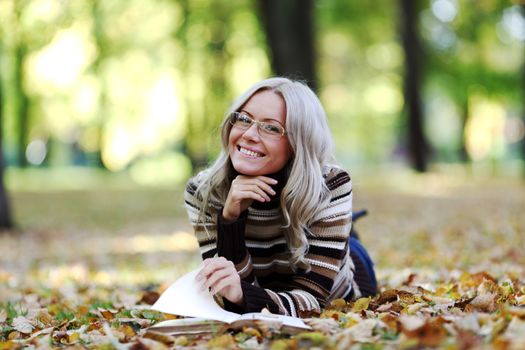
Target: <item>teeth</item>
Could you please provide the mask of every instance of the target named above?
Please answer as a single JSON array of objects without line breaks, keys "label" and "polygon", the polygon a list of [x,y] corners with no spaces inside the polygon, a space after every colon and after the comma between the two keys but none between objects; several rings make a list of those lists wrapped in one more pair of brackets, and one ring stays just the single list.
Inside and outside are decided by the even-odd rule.
[{"label": "teeth", "polygon": [[248,150],[244,148],[240,147],[239,150],[242,153],[249,156],[256,157],[261,157],[262,155],[258,153]]}]

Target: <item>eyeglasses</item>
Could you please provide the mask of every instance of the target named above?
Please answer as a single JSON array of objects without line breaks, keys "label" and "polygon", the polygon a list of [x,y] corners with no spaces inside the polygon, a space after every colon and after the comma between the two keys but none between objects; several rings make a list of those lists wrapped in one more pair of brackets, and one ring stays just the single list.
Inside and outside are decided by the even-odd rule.
[{"label": "eyeglasses", "polygon": [[276,122],[263,122],[257,121],[245,114],[238,112],[234,112],[230,114],[229,119],[230,124],[242,130],[248,130],[255,122],[258,131],[261,136],[270,138],[276,140],[287,134],[287,131],[280,125]]}]

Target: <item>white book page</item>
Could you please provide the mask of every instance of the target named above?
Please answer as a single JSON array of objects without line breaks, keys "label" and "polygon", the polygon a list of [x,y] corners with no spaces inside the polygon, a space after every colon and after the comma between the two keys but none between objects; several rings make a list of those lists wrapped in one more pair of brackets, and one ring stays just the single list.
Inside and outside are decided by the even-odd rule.
[{"label": "white book page", "polygon": [[197,317],[230,323],[239,318],[239,314],[227,311],[223,309],[217,304],[209,291],[200,289],[199,285],[196,283],[195,278],[200,269],[197,269],[186,274],[173,283],[159,298],[151,308],[158,311],[181,316]]}]

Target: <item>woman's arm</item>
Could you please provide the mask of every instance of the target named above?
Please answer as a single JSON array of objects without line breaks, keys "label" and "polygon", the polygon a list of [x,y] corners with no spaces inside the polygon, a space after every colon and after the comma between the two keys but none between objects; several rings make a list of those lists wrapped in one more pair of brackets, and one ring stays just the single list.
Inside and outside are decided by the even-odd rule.
[{"label": "woman's arm", "polygon": [[[206,211],[204,224],[199,216],[202,202],[197,199],[196,193],[197,185],[190,180],[186,188],[185,201],[189,216],[197,237],[203,258],[203,268],[197,278],[203,286],[222,296],[234,304],[240,304],[243,296],[239,276],[246,277],[250,274],[251,261],[245,245],[244,233],[247,214],[247,209],[254,200],[262,202],[271,201],[270,196],[276,194],[269,184],[274,185],[278,182],[271,178],[263,176],[250,176],[238,175],[233,181],[223,208],[216,210],[216,216]],[[217,254],[220,258],[215,257]]]}]

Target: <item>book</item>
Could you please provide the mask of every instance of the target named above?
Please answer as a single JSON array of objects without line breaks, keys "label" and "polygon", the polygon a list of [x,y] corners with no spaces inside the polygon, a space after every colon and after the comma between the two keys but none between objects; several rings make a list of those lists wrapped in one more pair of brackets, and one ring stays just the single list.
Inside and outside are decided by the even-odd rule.
[{"label": "book", "polygon": [[273,314],[266,312],[239,314],[225,310],[218,304],[213,296],[209,291],[200,289],[195,279],[199,270],[195,270],[186,274],[171,284],[153,305],[151,309],[165,313],[184,317],[160,322],[150,327],[147,332],[166,333],[172,335],[195,335],[220,332],[229,329],[239,330],[245,327],[265,327],[279,332],[291,334],[312,329],[302,319],[295,317]]}]

